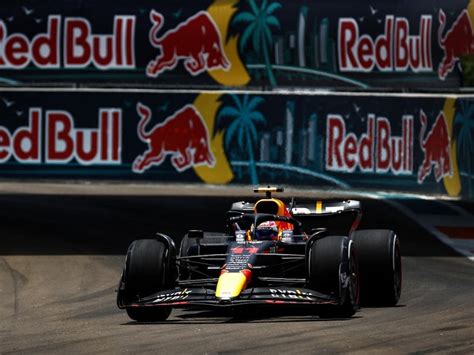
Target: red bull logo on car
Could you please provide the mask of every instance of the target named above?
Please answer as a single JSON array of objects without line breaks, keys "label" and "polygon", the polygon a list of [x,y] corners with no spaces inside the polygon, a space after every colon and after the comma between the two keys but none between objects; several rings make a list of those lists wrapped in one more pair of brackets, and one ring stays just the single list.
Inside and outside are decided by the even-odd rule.
[{"label": "red bull logo on car", "polygon": [[462,56],[468,55],[474,53],[474,33],[470,17],[467,10],[462,11],[461,13],[444,35],[443,34],[446,24],[446,16],[442,8],[439,12],[439,21],[440,25],[438,35],[439,44],[444,52],[444,56],[439,66],[438,73],[440,79],[445,80],[448,74],[453,71],[455,64],[459,61]]},{"label": "red bull logo on car", "polygon": [[160,37],[158,37],[158,33],[164,24],[164,16],[153,10],[150,13],[150,19],[153,25],[149,33],[149,40],[152,45],[160,50],[160,54],[153,60],[148,63],[146,74],[150,77],[156,77],[168,70],[172,70],[178,65],[179,61],[183,62],[184,67],[191,75],[195,76],[203,72],[218,69],[222,69],[227,70],[230,66],[229,60],[226,57],[223,47],[220,33],[218,28],[214,21],[206,11],[200,11],[173,29],[169,30]]},{"label": "red bull logo on car", "polygon": [[424,154],[424,159],[418,171],[418,183],[422,183],[431,173],[433,166],[436,180],[438,183],[443,177],[452,176],[452,165],[450,155],[451,145],[451,141],[448,130],[446,119],[443,112],[440,112],[430,131],[424,137],[427,127],[427,116],[422,110],[420,113],[420,119],[422,126],[420,134],[420,144]]},{"label": "red bull logo on car", "polygon": [[215,159],[210,147],[210,143],[208,131],[204,121],[200,114],[193,105],[187,105],[179,110],[159,124],[155,125],[152,129],[147,131],[145,128],[152,116],[150,107],[138,102],[137,107],[137,111],[141,119],[137,128],[137,133],[140,140],[148,145],[148,149],[141,155],[136,158],[133,164],[132,170],[136,173],[143,173],[152,167],[161,165],[165,160],[167,156],[171,156],[171,163],[176,170],[180,172],[194,166],[206,165],[210,167],[214,167]]}]

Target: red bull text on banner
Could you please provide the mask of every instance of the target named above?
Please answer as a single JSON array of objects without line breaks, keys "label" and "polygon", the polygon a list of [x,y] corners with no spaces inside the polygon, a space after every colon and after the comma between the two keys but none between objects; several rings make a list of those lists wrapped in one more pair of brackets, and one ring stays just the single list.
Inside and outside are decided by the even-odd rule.
[{"label": "red bull text on banner", "polygon": [[474,133],[471,128],[474,121],[474,98],[426,97],[387,95],[303,94],[248,94],[233,92],[207,93],[172,93],[132,90],[121,92],[104,90],[80,91],[23,91],[3,89],[0,93],[0,177],[16,177],[27,176],[57,178],[84,176],[91,179],[120,179],[227,184],[280,183],[333,188],[368,188],[442,194],[453,196],[470,196],[473,181],[474,153],[467,140]]},{"label": "red bull text on banner", "polygon": [[469,87],[474,80],[470,64],[474,59],[474,2],[470,0],[439,0],[435,7],[431,2],[360,0],[355,7],[350,2],[314,1],[207,0],[196,2],[181,0],[153,3],[147,1],[121,2],[112,7],[100,2],[69,1],[57,3],[53,10],[47,2],[21,0],[4,3],[0,9],[0,83],[8,85],[23,85],[45,83],[112,85],[123,84],[138,86],[207,88],[248,87],[264,89],[272,87],[308,87],[341,88],[350,90],[387,88],[391,90],[455,90],[463,86]]}]

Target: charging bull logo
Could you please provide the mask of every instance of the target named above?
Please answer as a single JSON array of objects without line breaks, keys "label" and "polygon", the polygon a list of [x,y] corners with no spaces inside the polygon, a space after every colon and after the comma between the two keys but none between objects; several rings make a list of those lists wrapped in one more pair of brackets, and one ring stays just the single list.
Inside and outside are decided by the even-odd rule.
[{"label": "charging bull logo", "polygon": [[450,156],[450,152],[451,144],[446,121],[444,114],[441,111],[434,124],[429,132],[424,137],[427,127],[427,118],[424,112],[420,111],[420,119],[422,126],[420,134],[420,141],[421,147],[424,152],[424,160],[418,171],[418,183],[422,183],[431,173],[432,168],[434,165],[435,178],[438,183],[444,176],[452,176],[452,166]]},{"label": "charging bull logo", "polygon": [[150,19],[153,25],[149,33],[149,38],[150,42],[155,48],[159,48],[161,52],[154,60],[150,61],[147,67],[147,76],[152,77],[156,77],[165,71],[174,69],[177,65],[179,60],[183,60],[185,69],[193,76],[197,75],[206,70],[222,69],[227,70],[230,66],[229,62],[224,53],[219,31],[216,25],[207,12],[201,11],[158,38],[158,34],[164,23],[164,17],[159,13],[153,10],[150,13]]},{"label": "charging bull logo", "polygon": [[446,16],[442,9],[439,12],[439,20],[440,24],[438,36],[440,46],[444,52],[444,56],[438,70],[439,78],[445,80],[446,76],[453,70],[456,63],[461,57],[474,53],[474,36],[471,21],[467,10],[462,11],[450,29],[446,31],[446,35],[442,36],[446,22]]},{"label": "charging bull logo", "polygon": [[183,171],[193,166],[206,165],[213,168],[215,160],[210,148],[208,132],[202,117],[196,109],[191,105],[187,105],[169,117],[163,122],[153,127],[150,131],[146,131],[145,128],[151,118],[151,112],[150,108],[138,102],[137,107],[137,111],[141,118],[137,129],[137,133],[140,140],[148,144],[148,148],[143,155],[138,156],[135,160],[133,164],[132,170],[137,173],[142,173],[153,166],[161,165],[167,156],[171,155],[171,162],[178,172]]}]

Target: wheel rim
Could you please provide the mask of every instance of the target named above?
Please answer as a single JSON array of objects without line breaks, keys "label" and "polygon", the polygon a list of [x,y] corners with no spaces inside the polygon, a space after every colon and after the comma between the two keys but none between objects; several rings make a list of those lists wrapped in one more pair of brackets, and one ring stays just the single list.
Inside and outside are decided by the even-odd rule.
[{"label": "wheel rim", "polygon": [[393,273],[394,283],[393,283],[396,300],[398,300],[401,294],[402,279],[401,264],[401,258],[399,246],[398,242],[397,240],[394,250],[394,264],[393,262],[394,268]]},{"label": "wheel rim", "polygon": [[351,303],[356,307],[358,307],[359,303],[360,297],[359,277],[358,266],[355,254],[351,251],[350,262],[350,277],[349,296],[351,299]]}]

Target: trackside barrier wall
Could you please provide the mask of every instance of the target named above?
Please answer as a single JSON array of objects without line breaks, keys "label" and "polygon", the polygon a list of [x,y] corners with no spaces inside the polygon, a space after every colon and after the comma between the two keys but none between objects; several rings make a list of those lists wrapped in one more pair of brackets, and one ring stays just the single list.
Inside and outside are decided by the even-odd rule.
[{"label": "trackside barrier wall", "polygon": [[[111,2],[72,0],[59,2],[50,0],[4,1],[0,9],[0,84],[6,87],[0,91],[0,178],[118,179],[219,184],[271,183],[416,192],[473,198],[474,96],[459,95],[461,86],[471,91],[474,80],[474,1],[466,0],[408,1],[359,0],[329,1],[228,0],[184,1],[118,0]],[[348,93],[305,91],[285,93],[277,90],[296,87],[342,89]],[[450,92],[454,95],[370,94],[377,91]]]},{"label": "trackside barrier wall", "polygon": [[144,180],[162,182],[192,182],[214,184],[286,184],[322,187],[376,189],[446,195],[473,198],[474,145],[471,140],[474,133],[474,96],[464,95],[359,94],[302,91],[273,93],[230,91],[211,92],[108,89],[10,89],[0,90],[0,178],[48,178]]},{"label": "trackside barrier wall", "polygon": [[410,0],[354,0],[331,1],[294,0],[290,1],[186,0],[116,0],[112,2],[79,0],[58,1],[46,0],[3,0],[0,9],[0,83],[7,85],[111,85],[197,88],[248,87],[331,87],[353,90],[387,89],[392,90],[456,90],[461,86],[472,87],[474,80],[474,33],[474,2],[467,0],[414,1]]}]

